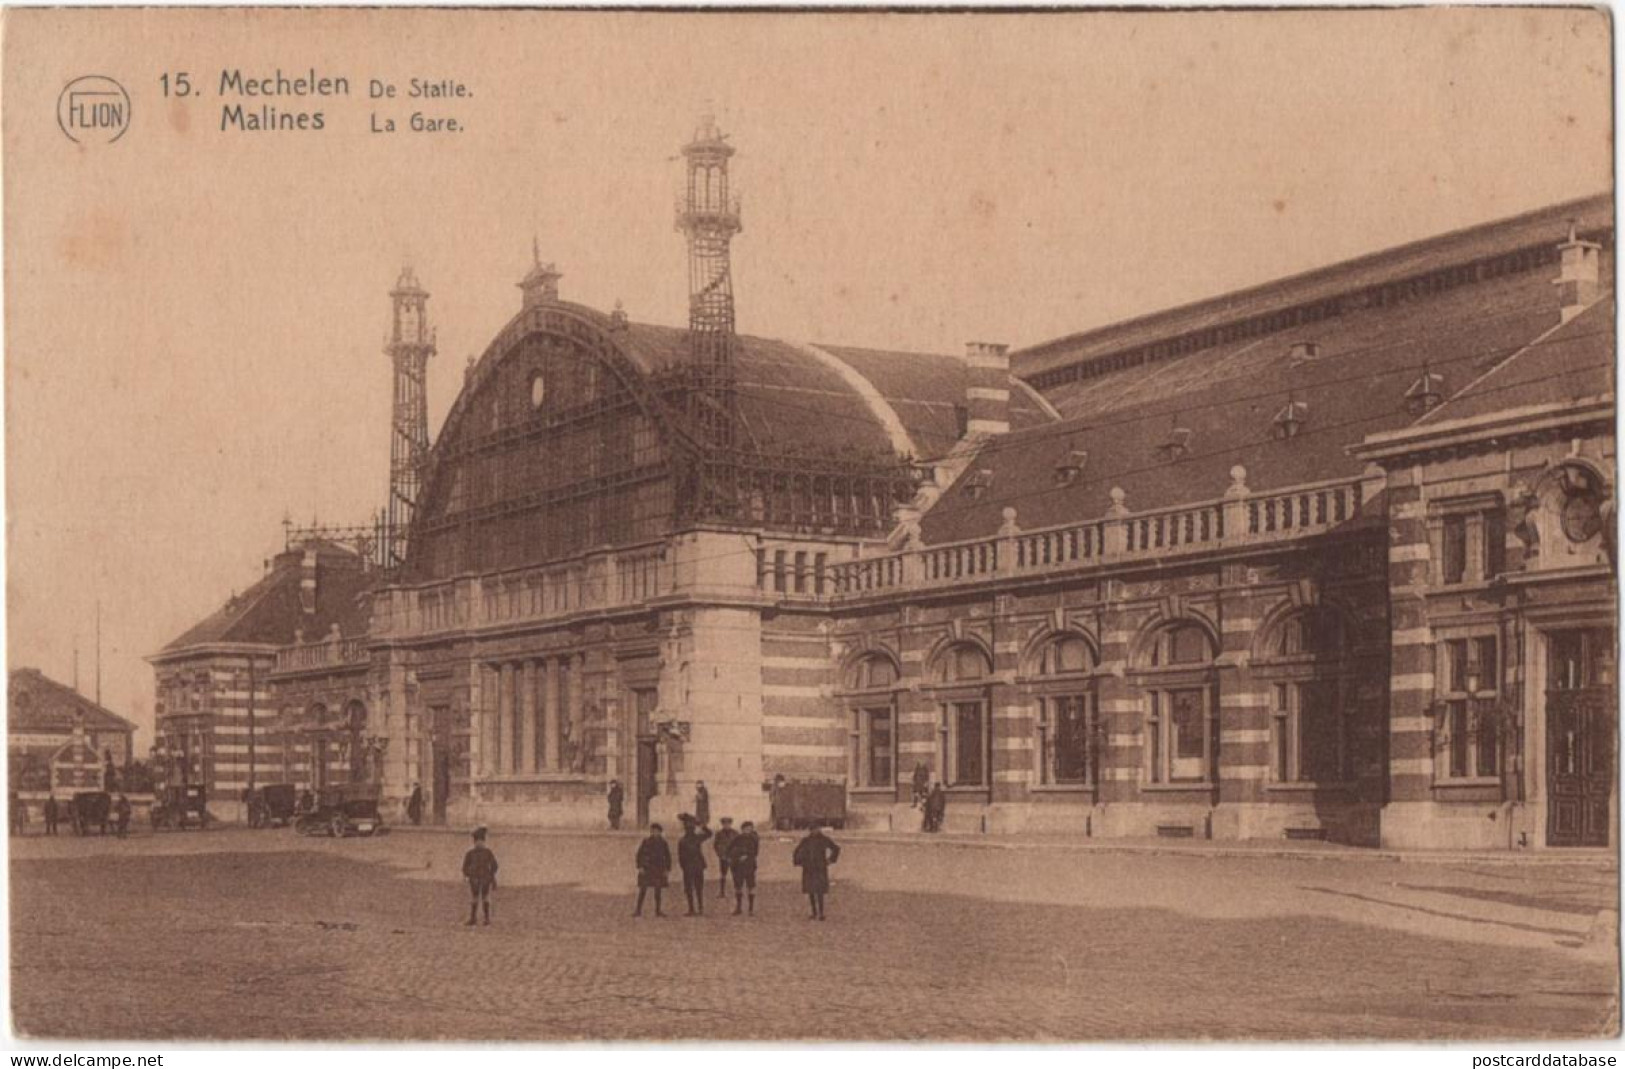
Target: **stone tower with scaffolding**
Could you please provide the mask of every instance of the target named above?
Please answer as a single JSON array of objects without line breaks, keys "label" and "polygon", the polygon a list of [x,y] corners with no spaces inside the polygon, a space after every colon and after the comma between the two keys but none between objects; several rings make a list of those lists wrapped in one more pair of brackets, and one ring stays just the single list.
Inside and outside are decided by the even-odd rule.
[{"label": "stone tower with scaffolding", "polygon": [[421,287],[411,267],[405,267],[390,294],[392,302],[392,326],[384,350],[391,360],[393,371],[393,396],[389,501],[384,526],[383,563],[389,567],[398,566],[405,560],[408,533],[421,489],[422,466],[429,447],[425,383],[427,362],[435,353],[435,336],[427,321],[426,304],[429,294]]}]

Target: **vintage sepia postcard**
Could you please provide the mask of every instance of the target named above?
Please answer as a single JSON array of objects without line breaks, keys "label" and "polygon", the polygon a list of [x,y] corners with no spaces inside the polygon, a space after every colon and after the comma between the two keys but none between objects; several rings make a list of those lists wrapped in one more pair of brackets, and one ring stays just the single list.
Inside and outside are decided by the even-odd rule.
[{"label": "vintage sepia postcard", "polygon": [[1610,1040],[1619,1033],[1619,731],[1612,22],[1604,9],[1548,7],[1281,10],[700,12],[393,9],[14,9],[4,12],[3,76],[9,1009],[13,1043],[87,1041],[1477,1042]]}]

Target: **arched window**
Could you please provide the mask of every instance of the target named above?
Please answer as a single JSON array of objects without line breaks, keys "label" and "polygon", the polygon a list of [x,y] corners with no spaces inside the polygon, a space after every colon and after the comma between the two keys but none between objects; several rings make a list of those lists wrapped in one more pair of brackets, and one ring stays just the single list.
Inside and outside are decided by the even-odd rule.
[{"label": "arched window", "polygon": [[879,690],[889,688],[895,685],[897,678],[897,670],[892,660],[883,654],[868,654],[859,659],[848,672],[847,690],[854,691]]},{"label": "arched window", "polygon": [[939,762],[946,786],[985,787],[990,780],[990,754],[988,696],[983,682],[991,675],[992,666],[985,653],[973,643],[961,642],[950,646],[939,654],[933,666],[932,678],[945,688],[940,705],[939,740]]},{"label": "arched window", "polygon": [[891,688],[895,687],[898,677],[896,664],[884,654],[873,653],[861,657],[848,671],[846,685],[852,695],[848,702],[849,724],[849,781],[854,789],[888,790],[893,788],[896,763],[896,708]]},{"label": "arched window", "polygon": [[1147,714],[1147,770],[1151,784],[1211,784],[1215,773],[1217,700],[1211,666],[1217,651],[1207,630],[1193,621],[1175,621],[1160,628],[1142,645],[1138,664],[1146,694]]},{"label": "arched window", "polygon": [[1279,783],[1341,783],[1350,777],[1350,763],[1345,707],[1352,688],[1343,621],[1339,613],[1327,608],[1304,608],[1283,619],[1266,638],[1264,655],[1256,664],[1258,675],[1268,683],[1271,713],[1270,742],[1270,780]]},{"label": "arched window", "polygon": [[970,643],[960,643],[950,647],[938,655],[935,665],[935,679],[941,683],[949,683],[982,680],[990,673],[990,665],[981,649]]},{"label": "arched window", "polygon": [[1037,690],[1038,716],[1035,754],[1038,764],[1038,785],[1045,787],[1085,787],[1096,783],[1099,747],[1095,744],[1099,726],[1094,684],[1087,674],[1096,666],[1093,650],[1081,635],[1064,632],[1041,645],[1031,665],[1035,675],[1030,684]]}]

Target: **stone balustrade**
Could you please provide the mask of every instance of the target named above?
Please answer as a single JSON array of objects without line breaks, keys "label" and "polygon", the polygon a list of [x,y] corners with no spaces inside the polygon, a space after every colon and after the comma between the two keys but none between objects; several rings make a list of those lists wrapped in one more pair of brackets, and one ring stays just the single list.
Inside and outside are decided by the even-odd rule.
[{"label": "stone balustrade", "polygon": [[1006,509],[1006,530],[993,537],[919,548],[834,564],[829,569],[829,588],[834,597],[864,596],[872,592],[931,587],[1068,571],[1093,566],[1161,558],[1286,541],[1327,532],[1358,517],[1363,499],[1360,478],[1257,494],[1244,487],[1245,471],[1231,473],[1235,483],[1225,497],[1178,508],[1130,513],[1121,490],[1113,491],[1113,505],[1105,518],[1026,532],[1015,527],[1015,510]]}]

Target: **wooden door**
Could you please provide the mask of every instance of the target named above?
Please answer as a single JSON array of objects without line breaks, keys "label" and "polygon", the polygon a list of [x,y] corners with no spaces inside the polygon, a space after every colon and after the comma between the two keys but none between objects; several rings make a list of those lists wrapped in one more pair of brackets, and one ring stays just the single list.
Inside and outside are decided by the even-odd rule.
[{"label": "wooden door", "polygon": [[1614,775],[1614,693],[1612,663],[1612,633],[1605,630],[1553,632],[1548,638],[1548,689],[1546,695],[1548,798],[1548,846],[1608,846],[1610,835],[1610,808]]}]

